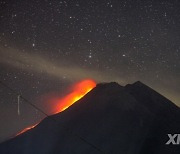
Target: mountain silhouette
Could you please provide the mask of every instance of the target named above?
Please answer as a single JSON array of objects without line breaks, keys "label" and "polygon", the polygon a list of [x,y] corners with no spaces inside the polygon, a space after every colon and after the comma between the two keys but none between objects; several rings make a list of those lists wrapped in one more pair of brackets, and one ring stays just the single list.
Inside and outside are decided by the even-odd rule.
[{"label": "mountain silhouette", "polygon": [[125,154],[180,154],[180,145],[165,145],[169,138],[167,134],[176,134],[180,133],[180,109],[174,104],[163,96],[139,81],[132,84],[129,84],[125,86],[121,86],[114,82],[97,84],[97,86],[78,101],[66,110],[60,113],[48,117],[43,120],[34,128],[18,136],[0,144],[0,153],[3,154],[59,154],[79,154],[84,153],[91,154],[102,153]]}]

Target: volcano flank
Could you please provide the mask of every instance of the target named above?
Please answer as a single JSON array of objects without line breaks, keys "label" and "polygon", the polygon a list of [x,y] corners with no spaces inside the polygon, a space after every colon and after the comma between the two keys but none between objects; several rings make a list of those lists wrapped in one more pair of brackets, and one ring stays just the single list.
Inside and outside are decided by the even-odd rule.
[{"label": "volcano flank", "polygon": [[132,84],[129,84],[125,86],[121,86],[115,82],[99,84],[69,108],[62,112],[48,117],[43,120],[35,127],[7,141],[0,144],[0,154],[57,154],[59,153],[64,154],[80,154],[86,153],[91,154],[102,153],[125,154],[180,154],[180,145],[166,144],[169,139],[168,134],[176,134],[180,133],[180,109],[174,104],[163,96],[139,81]]}]

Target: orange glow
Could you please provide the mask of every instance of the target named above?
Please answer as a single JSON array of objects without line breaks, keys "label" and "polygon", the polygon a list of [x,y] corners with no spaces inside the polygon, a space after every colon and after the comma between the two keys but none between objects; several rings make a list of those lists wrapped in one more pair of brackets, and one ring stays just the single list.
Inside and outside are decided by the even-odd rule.
[{"label": "orange glow", "polygon": [[[55,107],[53,114],[55,114],[61,112],[65,110],[70,106],[80,99],[95,87],[96,85],[95,81],[88,79],[89,80],[84,80],[77,83],[72,87],[72,92],[67,95],[66,96],[62,98],[57,100],[57,105]],[[38,123],[34,125],[26,128],[21,131],[17,134],[15,135],[17,136],[33,128],[39,124],[40,123]]]},{"label": "orange glow", "polygon": [[33,128],[39,124],[38,122],[37,124],[30,126],[24,129],[15,135],[17,136]]},{"label": "orange glow", "polygon": [[96,86],[96,83],[92,80],[84,80],[80,82],[79,82],[73,86],[73,89],[71,93],[67,95],[63,98],[59,100],[58,101],[57,105],[55,109],[56,110],[55,113],[58,113],[63,111],[73,104],[80,99]]}]

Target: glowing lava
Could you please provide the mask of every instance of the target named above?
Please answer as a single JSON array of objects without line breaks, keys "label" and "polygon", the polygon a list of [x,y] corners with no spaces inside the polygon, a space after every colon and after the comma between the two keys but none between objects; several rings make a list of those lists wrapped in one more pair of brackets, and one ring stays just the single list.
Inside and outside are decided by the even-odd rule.
[{"label": "glowing lava", "polygon": [[96,83],[92,80],[84,80],[74,85],[72,89],[72,92],[63,98],[59,100],[58,101],[55,113],[58,113],[63,111],[73,104],[74,103],[80,99],[96,86]]},{"label": "glowing lava", "polygon": [[[55,108],[54,114],[57,113],[64,111],[66,109],[80,99],[96,86],[96,85],[95,81],[88,79],[89,80],[84,80],[75,84],[72,88],[72,92],[64,97],[58,100],[57,102],[57,106]],[[17,136],[33,128],[39,124],[40,123],[38,123],[34,125],[26,128],[21,131],[17,134],[15,135]]]},{"label": "glowing lava", "polygon": [[37,126],[39,123],[36,124],[31,126],[30,126],[24,129],[15,135],[17,136],[33,128]]}]

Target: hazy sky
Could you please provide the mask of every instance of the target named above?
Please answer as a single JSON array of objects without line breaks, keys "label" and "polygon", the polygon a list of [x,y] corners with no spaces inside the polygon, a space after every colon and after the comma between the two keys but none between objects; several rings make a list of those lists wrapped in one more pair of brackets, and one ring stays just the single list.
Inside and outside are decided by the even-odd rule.
[{"label": "hazy sky", "polygon": [[[2,81],[47,112],[51,104],[48,99],[55,96],[62,96],[68,93],[68,87],[73,83],[86,78],[91,78],[98,82],[103,82],[116,81],[122,85],[140,80],[180,106],[180,31],[180,2],[177,0],[157,0],[140,0],[136,1],[130,0],[106,0],[102,1],[96,0],[73,0],[55,1],[45,0],[41,1],[35,0],[27,1],[29,0],[18,0],[9,2],[0,0],[0,80]],[[21,103],[21,116],[17,116],[17,95],[12,93],[4,87],[0,85],[1,91],[0,114],[1,134],[5,134],[0,140],[4,139],[8,134],[12,134],[15,131],[42,118],[42,115],[32,108]],[[6,134],[2,130],[7,130]]]}]

